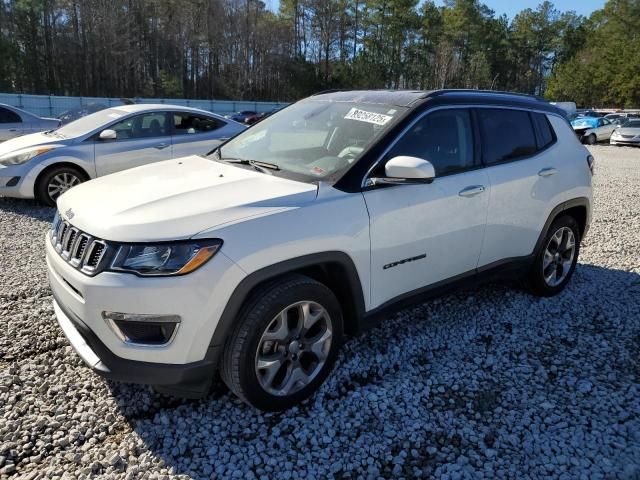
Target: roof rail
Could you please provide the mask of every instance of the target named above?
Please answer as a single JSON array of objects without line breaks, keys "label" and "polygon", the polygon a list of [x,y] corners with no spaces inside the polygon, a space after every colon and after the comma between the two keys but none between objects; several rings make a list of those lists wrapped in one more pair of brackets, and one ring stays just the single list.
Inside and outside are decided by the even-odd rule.
[{"label": "roof rail", "polygon": [[353,89],[329,89],[325,90],[313,93],[311,96],[315,96],[325,94],[331,93],[342,92],[350,91]]},{"label": "roof rail", "polygon": [[544,99],[544,98],[537,95],[526,94],[522,93],[505,91],[495,90],[466,89],[440,89],[429,92],[427,96],[436,96],[444,94],[467,93],[489,94],[493,94],[515,96],[522,97],[530,99],[544,102],[548,103],[548,100]]}]

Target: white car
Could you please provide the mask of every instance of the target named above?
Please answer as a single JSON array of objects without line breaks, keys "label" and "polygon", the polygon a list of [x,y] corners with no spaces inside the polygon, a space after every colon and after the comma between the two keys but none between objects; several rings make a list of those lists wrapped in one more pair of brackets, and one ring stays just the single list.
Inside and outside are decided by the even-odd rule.
[{"label": "white car", "polygon": [[610,145],[631,145],[640,146],[640,119],[632,118],[617,128],[613,133],[610,139]]},{"label": "white car", "polygon": [[572,276],[591,217],[593,156],[577,140],[562,111],[539,99],[519,95],[446,90],[431,92],[358,91],[319,94],[288,107],[248,129],[207,156],[189,156],[121,172],[80,185],[58,198],[58,212],[46,240],[46,256],[56,315],[71,344],[88,365],[102,375],[119,380],[152,384],[162,391],[187,397],[205,394],[217,368],[233,393],[262,410],[282,410],[310,396],[327,377],[345,336],[360,332],[394,308],[463,283],[489,278],[525,278],[533,293],[547,297],[560,293]]},{"label": "white car", "polygon": [[0,144],[0,196],[23,198],[35,198],[44,204],[53,206],[58,197],[70,188],[87,180],[138,166],[193,154],[203,154],[245,129],[244,125],[206,111],[181,106],[136,104],[115,107],[99,111],[76,120],[59,128],[14,139]]},{"label": "white car", "polygon": [[62,124],[60,120],[53,118],[40,117],[15,107],[3,104],[0,104],[0,142],[31,133],[53,129],[58,127]]},{"label": "white car", "polygon": [[613,132],[618,126],[606,118],[586,117],[578,117],[571,121],[571,124],[575,133],[582,142],[591,145],[593,145],[600,141],[609,140]]}]

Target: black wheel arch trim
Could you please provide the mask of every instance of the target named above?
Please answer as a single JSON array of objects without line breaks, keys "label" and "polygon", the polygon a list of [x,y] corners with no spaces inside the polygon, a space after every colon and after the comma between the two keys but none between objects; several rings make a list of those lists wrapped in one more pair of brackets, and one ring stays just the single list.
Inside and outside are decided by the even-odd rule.
[{"label": "black wheel arch trim", "polygon": [[578,197],[564,202],[556,206],[549,215],[540,233],[532,254],[536,254],[541,248],[548,230],[552,223],[558,216],[562,212],[575,207],[584,207],[586,210],[586,219],[583,231],[581,232],[580,240],[582,240],[586,234],[589,228],[589,216],[590,202],[587,197]]},{"label": "black wheel arch trim", "polygon": [[329,251],[310,254],[283,261],[260,269],[250,274],[241,281],[233,292],[222,313],[210,342],[207,357],[218,353],[219,348],[224,345],[237,317],[241,312],[246,300],[257,286],[272,279],[291,273],[295,273],[306,268],[326,266],[332,264],[340,266],[346,277],[347,285],[353,297],[356,318],[358,322],[364,317],[365,307],[363,288],[360,278],[352,258],[346,253],[339,251]]}]

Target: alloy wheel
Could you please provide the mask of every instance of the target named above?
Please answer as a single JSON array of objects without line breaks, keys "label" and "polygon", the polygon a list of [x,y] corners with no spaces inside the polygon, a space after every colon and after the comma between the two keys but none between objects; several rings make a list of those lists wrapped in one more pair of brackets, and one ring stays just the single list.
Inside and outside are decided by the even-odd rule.
[{"label": "alloy wheel", "polygon": [[333,333],[331,318],[324,307],[314,301],[301,301],[288,306],[272,319],[260,339],[255,359],[255,372],[262,388],[267,392],[276,396],[289,396],[299,391],[315,379],[322,370],[329,355]]},{"label": "alloy wheel", "polygon": [[573,230],[568,227],[561,227],[551,236],[544,252],[542,267],[544,280],[548,286],[555,287],[564,281],[571,269],[574,259],[576,248],[575,236]]},{"label": "alloy wheel", "polygon": [[71,188],[81,183],[81,181],[79,177],[72,173],[66,172],[61,172],[56,175],[52,178],[47,186],[47,192],[51,200],[55,201],[58,197]]}]

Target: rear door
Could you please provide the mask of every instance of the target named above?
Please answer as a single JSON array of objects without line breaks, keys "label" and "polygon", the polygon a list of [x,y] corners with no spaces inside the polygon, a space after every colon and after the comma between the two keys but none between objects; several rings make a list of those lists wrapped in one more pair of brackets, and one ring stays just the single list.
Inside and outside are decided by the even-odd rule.
[{"label": "rear door", "polygon": [[177,158],[190,155],[202,155],[208,152],[224,141],[235,135],[240,130],[235,123],[226,122],[216,117],[189,112],[170,112],[173,127],[172,136],[172,154],[173,158]]},{"label": "rear door", "polygon": [[147,164],[170,159],[171,155],[171,131],[169,127],[169,116],[167,112],[151,112],[142,114],[134,115],[104,128],[116,130],[116,140],[101,140],[98,133],[93,140],[95,144],[95,160],[97,176],[101,176],[127,169]]},{"label": "rear door", "polygon": [[434,165],[436,177],[430,184],[384,186],[366,190],[364,195],[370,219],[372,301],[378,306],[396,297],[456,276],[473,272],[477,265],[483,240],[489,197],[488,179],[484,169],[480,168],[478,155],[474,147],[473,131],[470,112],[466,109],[451,108],[431,112],[417,121],[397,142],[384,157],[371,176],[384,176],[384,164],[394,156],[407,155],[426,159]]},{"label": "rear door", "polygon": [[24,131],[25,126],[21,116],[17,113],[5,107],[0,106],[0,141],[4,141],[16,137],[20,136],[27,132]]},{"label": "rear door", "polygon": [[480,268],[510,259],[527,256],[532,253],[536,242],[549,213],[550,207],[563,188],[561,160],[555,152],[557,145],[555,134],[545,114],[513,109],[489,108],[478,108],[476,112],[482,138],[482,154],[491,187],[485,238],[479,263]]}]

